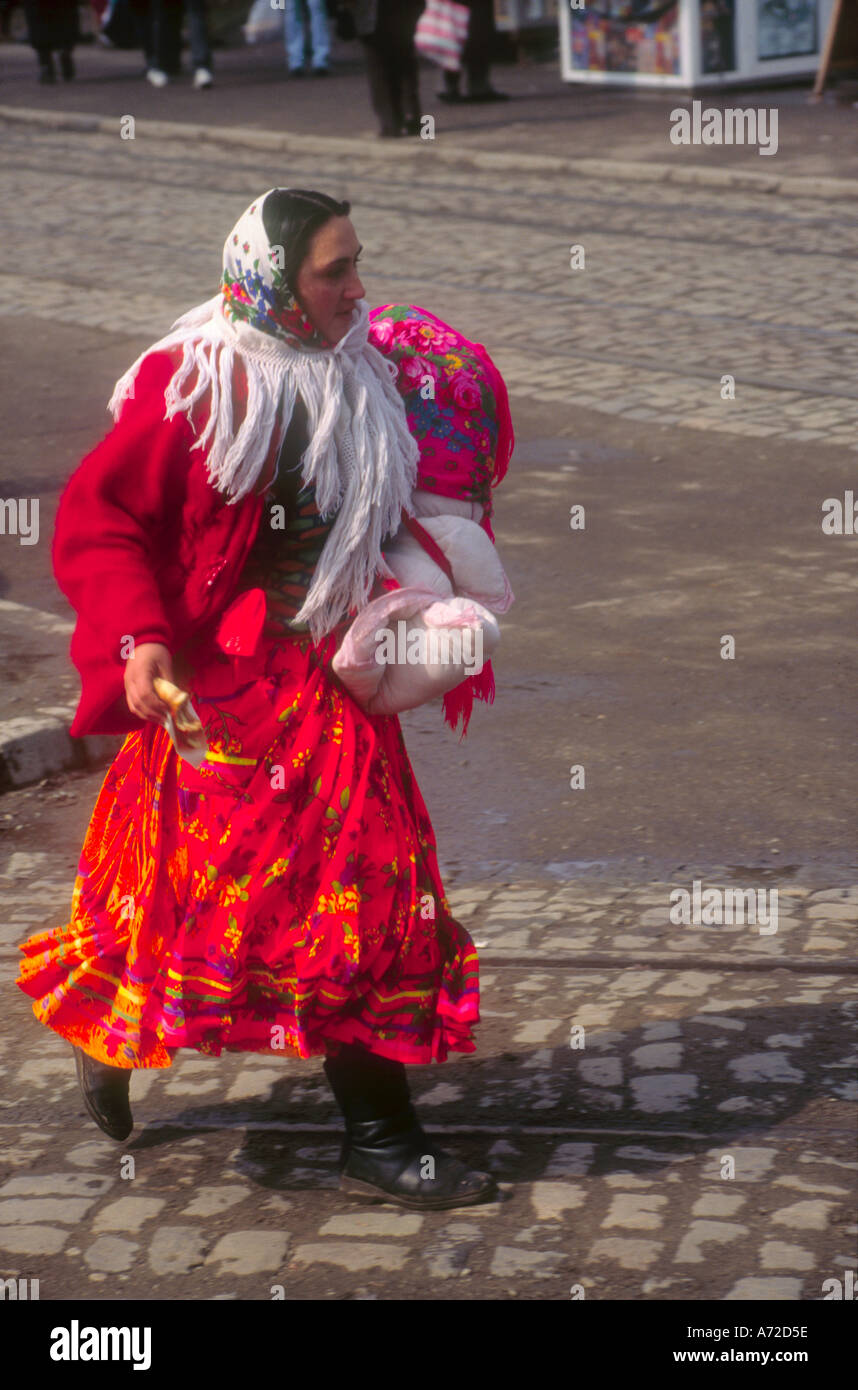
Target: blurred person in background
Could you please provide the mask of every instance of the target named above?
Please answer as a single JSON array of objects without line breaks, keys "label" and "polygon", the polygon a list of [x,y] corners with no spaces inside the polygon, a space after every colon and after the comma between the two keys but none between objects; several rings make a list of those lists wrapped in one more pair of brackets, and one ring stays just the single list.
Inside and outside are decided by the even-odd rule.
[{"label": "blurred person in background", "polygon": [[330,40],[327,9],[325,0],[280,0],[279,8],[283,7],[285,44],[288,69],[291,76],[304,77],[307,54],[306,48],[304,16],[305,4],[309,15],[312,72],[313,76],[325,76],[329,74]]},{"label": "blurred person in background", "polygon": [[[150,25],[149,12],[149,0],[107,0],[101,11],[97,40],[103,47],[123,49],[146,49]],[[93,8],[97,9],[98,0],[93,0]]]},{"label": "blurred person in background", "polygon": [[380,138],[390,138],[420,134],[419,76],[417,55],[414,39],[417,23],[424,8],[424,0],[352,0],[351,4],[340,6],[353,12],[356,33],[364,45],[371,101],[378,120]]},{"label": "blurred person in background", "polygon": [[[252,45],[270,42],[283,38],[285,42],[287,67],[291,76],[303,78],[305,71],[306,48],[305,37],[305,13],[301,0],[254,0],[242,29],[246,44]],[[312,72],[314,76],[325,76],[329,74],[330,40],[327,9],[324,0],[308,0]]]},{"label": "blurred person in background", "polygon": [[470,10],[468,33],[462,56],[462,67],[466,73],[468,89],[467,95],[463,95],[460,90],[461,70],[444,70],[444,89],[438,93],[438,98],[448,103],[504,101],[508,99],[508,94],[497,91],[491,85],[489,74],[490,65],[496,40],[493,0],[458,0]]},{"label": "blurred person in background", "polygon": [[183,12],[187,17],[195,89],[206,89],[213,85],[211,53],[206,18],[206,0],[150,0],[148,38],[146,47],[147,79],[153,86],[164,87],[172,76],[178,76],[181,71],[181,45]]},{"label": "blurred person in background", "polygon": [[12,15],[16,5],[16,0],[0,0],[0,40],[6,41],[11,39],[11,27]]},{"label": "blurred person in background", "polygon": [[35,51],[39,62],[39,82],[52,84],[56,82],[55,52],[59,52],[60,68],[64,81],[70,81],[75,77],[75,70],[72,54],[74,46],[80,39],[76,0],[25,0],[24,8],[27,26],[28,40]]}]

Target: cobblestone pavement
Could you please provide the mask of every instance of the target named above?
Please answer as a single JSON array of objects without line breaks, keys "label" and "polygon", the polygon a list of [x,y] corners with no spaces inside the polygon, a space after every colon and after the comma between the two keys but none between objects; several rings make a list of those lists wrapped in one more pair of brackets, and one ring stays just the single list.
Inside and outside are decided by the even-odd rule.
[{"label": "cobblestone pavement", "polygon": [[[336,1190],[340,1125],[319,1063],[244,1055],[210,1059],[183,1052],[168,1073],[134,1073],[131,1094],[138,1127],[122,1146],[103,1138],[82,1113],[69,1047],[33,1021],[18,991],[3,1018],[0,1189],[0,1278],[39,1279],[41,1299],[62,1298],[568,1298],[576,1284],[588,1299],[820,1300],[856,1266],[856,961],[847,959],[858,916],[858,884],[820,888],[801,874],[781,895],[777,932],[766,937],[750,926],[682,929],[668,923],[669,882],[607,884],[508,864],[498,882],[448,878],[450,904],[481,947],[483,1012],[479,1056],[449,1061],[442,1073],[412,1068],[413,1090],[424,1122],[452,1152],[496,1172],[502,1200],[480,1208],[424,1215],[356,1203]],[[57,903],[67,897],[73,840],[68,832],[50,851],[16,852],[5,864],[0,974],[4,990],[14,977],[18,938],[57,919]],[[714,867],[705,882],[725,886],[735,876]]]},{"label": "cobblestone pavement", "polygon": [[[293,156],[286,170],[260,151],[219,151],[209,146],[33,130],[9,123],[3,133],[6,174],[6,228],[10,244],[39,241],[41,274],[23,281],[17,264],[0,271],[0,311],[152,336],[164,332],[174,316],[212,292],[218,272],[215,244],[248,199],[274,181],[321,182],[353,199],[360,234],[368,249],[365,281],[371,301],[405,288],[493,344],[511,387],[542,403],[568,402],[635,421],[650,420],[749,438],[819,441],[858,449],[858,340],[848,311],[858,233],[858,212],[851,206],[700,189],[675,189],[580,178],[567,190],[542,173],[501,180],[491,172],[433,164],[431,144],[403,149],[401,160],[374,158],[370,143],[358,169],[353,155]],[[583,245],[585,269],[570,270],[571,245]],[[735,377],[735,400],[721,399],[724,375]]]},{"label": "cobblestone pavement", "polygon": [[[0,273],[0,313],[31,343],[40,326],[117,343],[117,367],[215,288],[213,246],[251,196],[272,183],[312,181],[354,198],[371,301],[406,294],[487,342],[525,406],[531,440],[524,469],[499,501],[526,520],[505,528],[522,612],[508,626],[505,803],[483,796],[473,769],[486,769],[493,750],[479,721],[459,782],[433,783],[426,801],[447,842],[445,879],[452,904],[481,947],[484,1021],[475,1055],[413,1074],[421,1114],[447,1146],[494,1169],[503,1185],[498,1204],[426,1216],[359,1206],[336,1191],[339,1125],[318,1062],[182,1054],[166,1074],[136,1074],[131,1085],[138,1127],[123,1147],[107,1142],[84,1117],[68,1047],[33,1021],[26,998],[13,988],[15,942],[62,920],[97,776],[10,793],[0,803],[0,1277],[39,1278],[42,1297],[565,1299],[579,1285],[590,1299],[821,1299],[824,1282],[855,1268],[855,964],[848,957],[858,915],[855,869],[845,862],[843,801],[832,769],[844,746],[846,663],[834,657],[844,601],[856,585],[846,557],[788,545],[769,529],[761,555],[743,534],[706,536],[697,511],[674,552],[666,542],[665,500],[702,487],[718,526],[727,506],[718,478],[675,470],[634,480],[628,459],[607,547],[577,573],[552,541],[577,453],[557,450],[577,408],[602,414],[608,487],[624,429],[721,435],[752,450],[759,435],[777,446],[747,505],[778,510],[781,459],[806,440],[855,448],[855,333],[844,309],[857,215],[774,198],[582,180],[565,190],[529,174],[501,182],[489,173],[431,165],[431,149],[383,162],[297,156],[286,169],[257,152],[5,129],[7,246],[38,246],[39,274]],[[570,813],[557,779],[584,745],[601,779],[589,805],[608,805],[616,840],[641,858],[644,812],[650,828],[670,796],[657,786],[650,741],[640,762],[629,729],[632,649],[644,702],[666,710],[659,757],[679,785],[690,764],[668,761],[696,753],[710,832],[714,815],[748,848],[743,862],[706,860],[713,837],[679,826],[677,844],[704,846],[639,874],[572,859],[568,839],[595,837],[587,812]],[[670,892],[705,884],[778,887],[778,930],[686,929],[669,921]],[[733,687],[711,673],[711,652],[695,645],[702,593],[720,586],[719,609],[742,614],[755,660]],[[790,642],[811,610],[815,629],[801,651],[841,685],[815,704],[777,704],[779,678],[792,674],[776,598],[789,607]],[[649,547],[665,572],[658,583],[612,569],[610,545],[637,558]],[[541,590],[573,603],[582,676]],[[550,815],[566,848],[541,854]],[[801,501],[818,532],[817,478]],[[819,835],[841,851],[840,867],[821,862]],[[586,247],[586,271],[569,271],[570,243]],[[50,665],[43,700],[66,700]],[[529,729],[516,714],[531,696],[540,718]],[[720,401],[724,373],[736,375],[736,401]],[[413,722],[418,750],[427,749],[423,712]]]}]

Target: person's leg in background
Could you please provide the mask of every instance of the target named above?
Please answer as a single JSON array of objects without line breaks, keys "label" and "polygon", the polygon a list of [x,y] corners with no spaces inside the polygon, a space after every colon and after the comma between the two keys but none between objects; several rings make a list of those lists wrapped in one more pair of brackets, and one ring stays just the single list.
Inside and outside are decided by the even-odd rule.
[{"label": "person's leg in background", "polygon": [[146,49],[147,78],[154,86],[163,86],[167,81],[167,75],[162,66],[162,56],[165,0],[150,0],[147,26]]},{"label": "person's leg in background", "polygon": [[50,48],[40,47],[35,50],[39,66],[39,81],[44,84],[52,84],[56,82],[56,71],[54,63],[52,50]]},{"label": "person's leg in background", "polygon": [[437,94],[442,101],[453,104],[458,103],[464,100],[460,90],[461,78],[461,68],[443,70],[443,77],[444,87]]},{"label": "person's leg in background", "polygon": [[303,75],[305,58],[304,17],[302,0],[285,0],[284,19],[284,35],[288,69],[291,75],[296,76]]},{"label": "person's leg in background", "polygon": [[147,57],[147,79],[155,86],[165,86],[169,76],[179,75],[181,68],[181,42],[182,0],[150,0]]},{"label": "person's leg in background", "polygon": [[29,42],[35,51],[39,65],[39,80],[43,83],[52,83],[56,81],[53,52],[59,50],[63,79],[70,80],[74,75],[72,51],[79,37],[77,9],[76,0],[26,0],[24,7]]},{"label": "person's leg in background", "polygon": [[503,100],[507,99],[507,94],[498,92],[491,87],[489,73],[495,40],[495,29],[493,0],[468,0],[470,18],[467,37],[462,56],[462,65],[468,78],[468,99],[476,102]]},{"label": "person's leg in background", "polygon": [[142,51],[148,80],[152,81],[151,74],[157,70],[157,54],[155,42],[154,9],[155,0],[132,0],[132,11],[136,28],[137,41]]},{"label": "person's leg in background", "polygon": [[184,0],[188,22],[191,57],[195,75],[194,84],[198,89],[210,87],[212,83],[212,62],[206,16],[206,8],[207,0]]},{"label": "person's leg in background", "polygon": [[326,0],[308,0],[312,49],[312,70],[314,75],[324,75],[328,73],[330,60],[330,31]]},{"label": "person's leg in background", "polygon": [[162,0],[164,20],[162,27],[162,54],[164,70],[168,75],[177,76],[181,74],[182,25],[183,13],[182,0]]},{"label": "person's leg in background", "polygon": [[385,138],[399,137],[402,133],[403,117],[399,94],[399,81],[396,69],[396,48],[392,28],[395,21],[395,0],[378,0],[377,21],[374,31],[369,35],[362,35],[366,61],[371,103],[379,122],[379,135]]},{"label": "person's leg in background", "polygon": [[70,81],[76,76],[72,53],[80,38],[78,8],[76,0],[56,0],[57,17],[56,22],[55,45],[59,51],[61,73],[65,81]]},{"label": "person's leg in background", "polygon": [[419,68],[417,52],[414,41],[417,24],[424,7],[424,0],[402,0],[396,14],[396,56],[394,62],[394,69],[398,77],[398,103],[403,116],[404,130],[409,134],[419,134],[420,126]]}]

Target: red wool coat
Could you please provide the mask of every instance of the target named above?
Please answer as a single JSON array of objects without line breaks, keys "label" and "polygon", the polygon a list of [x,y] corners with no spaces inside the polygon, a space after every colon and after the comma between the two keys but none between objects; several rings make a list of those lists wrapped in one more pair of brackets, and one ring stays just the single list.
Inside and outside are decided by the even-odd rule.
[{"label": "red wool coat", "polygon": [[[82,462],[65,489],[59,506],[52,552],[56,580],[79,617],[69,650],[83,680],[81,696],[71,735],[124,733],[144,726],[127,708],[124,691],[123,640],[163,643],[174,655],[192,636],[212,629],[232,598],[257,533],[264,502],[260,494],[273,475],[280,440],[275,436],[255,493],[230,506],[206,478],[206,448],[190,452],[196,436],[184,413],[164,422],[164,391],[179,359],[158,352],[144,360],[135,383],[135,396],[124,403],[119,419],[105,438]],[[247,396],[243,377],[234,384],[234,407],[239,417]],[[194,412],[194,428],[201,433],[209,416],[205,401]]]}]

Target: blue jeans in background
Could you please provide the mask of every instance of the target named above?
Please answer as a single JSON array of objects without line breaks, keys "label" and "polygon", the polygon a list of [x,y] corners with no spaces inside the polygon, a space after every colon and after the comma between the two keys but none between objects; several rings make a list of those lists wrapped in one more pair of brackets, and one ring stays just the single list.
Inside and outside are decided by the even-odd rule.
[{"label": "blue jeans in background", "polygon": [[[285,0],[284,21],[285,44],[289,71],[303,69],[305,58],[303,0]],[[327,10],[325,0],[305,0],[309,11],[312,51],[312,68],[317,69],[328,67],[330,55],[330,39]]]}]

